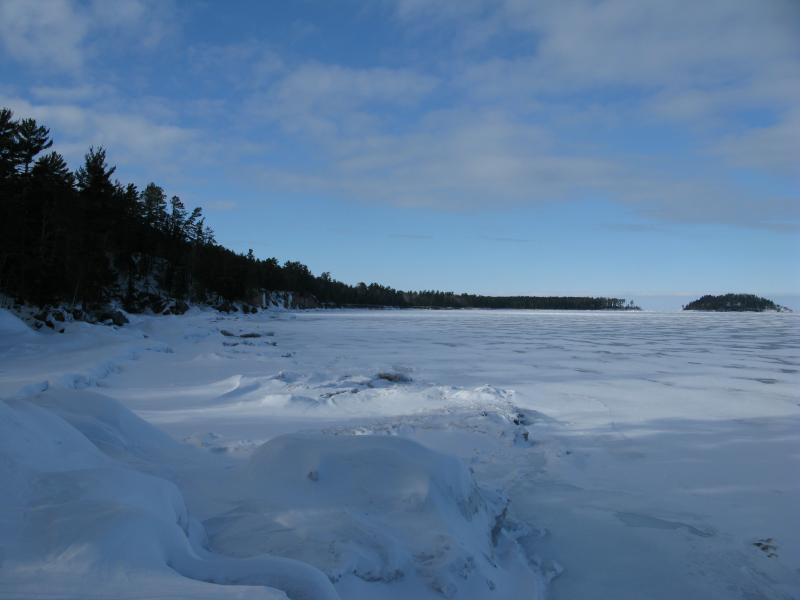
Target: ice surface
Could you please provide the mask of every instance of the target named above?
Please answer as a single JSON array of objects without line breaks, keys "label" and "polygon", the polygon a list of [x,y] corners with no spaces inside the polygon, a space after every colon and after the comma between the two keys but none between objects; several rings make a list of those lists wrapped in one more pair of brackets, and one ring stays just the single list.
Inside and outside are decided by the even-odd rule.
[{"label": "ice surface", "polygon": [[32,331],[7,311],[0,314],[0,597],[85,598],[518,598],[796,598],[800,589],[800,479],[800,320],[793,314],[573,313],[510,311],[280,311],[230,316],[196,309],[180,317],[134,317],[121,329],[70,322],[64,335]]}]

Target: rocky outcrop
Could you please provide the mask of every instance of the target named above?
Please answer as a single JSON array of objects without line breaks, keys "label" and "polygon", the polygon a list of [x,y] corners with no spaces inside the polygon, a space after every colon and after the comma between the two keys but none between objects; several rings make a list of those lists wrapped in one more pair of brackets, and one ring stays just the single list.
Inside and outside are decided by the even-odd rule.
[{"label": "rocky outcrop", "polygon": [[270,307],[288,309],[311,309],[322,308],[323,306],[315,296],[311,294],[303,294],[287,291],[265,291],[262,296],[263,307],[268,308]]}]

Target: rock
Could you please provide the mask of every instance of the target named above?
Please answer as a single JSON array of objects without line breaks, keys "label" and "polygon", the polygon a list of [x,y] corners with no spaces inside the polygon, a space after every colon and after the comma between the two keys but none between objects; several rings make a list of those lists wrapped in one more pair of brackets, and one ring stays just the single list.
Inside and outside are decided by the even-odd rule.
[{"label": "rock", "polygon": [[126,300],[123,304],[124,309],[129,313],[134,314],[138,314],[142,312],[142,308],[140,304],[135,301],[130,300]]},{"label": "rock", "polygon": [[99,320],[104,321],[111,321],[114,325],[119,326],[129,323],[129,321],[121,311],[115,310],[108,310],[103,312],[99,316]]},{"label": "rock", "polygon": [[44,325],[51,329],[55,328],[50,316],[46,310],[44,310],[34,315],[33,318],[35,321],[34,325],[38,330],[43,325]]},{"label": "rock", "polygon": [[215,307],[217,311],[228,313],[239,311],[233,304],[227,301],[223,302]]},{"label": "rock", "polygon": [[165,310],[167,306],[167,302],[163,299],[156,296],[155,299],[151,298],[150,305],[153,313],[160,314]]},{"label": "rock", "polygon": [[311,294],[301,294],[295,293],[291,295],[290,308],[305,309],[311,309],[320,308],[321,305],[316,297]]},{"label": "rock", "polygon": [[377,374],[377,378],[380,379],[395,383],[408,383],[412,381],[412,378],[406,374],[397,372],[381,372]]},{"label": "rock", "polygon": [[172,305],[171,310],[173,314],[180,315],[185,314],[190,308],[188,304],[182,300],[178,300]]},{"label": "rock", "polygon": [[124,308],[128,313],[137,314],[143,313],[148,305],[148,297],[144,294],[132,294],[124,300],[123,305]]}]

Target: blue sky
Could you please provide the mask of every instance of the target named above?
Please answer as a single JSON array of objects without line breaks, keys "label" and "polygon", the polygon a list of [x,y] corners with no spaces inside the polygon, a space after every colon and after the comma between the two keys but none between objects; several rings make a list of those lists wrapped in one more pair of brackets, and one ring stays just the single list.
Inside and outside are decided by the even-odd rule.
[{"label": "blue sky", "polygon": [[76,166],[89,145],[105,145],[121,180],[142,186],[152,180],[204,210],[221,243],[241,251],[305,262],[315,272],[329,271],[344,282],[378,281],[404,289],[434,288],[496,294],[612,294],[639,296],[739,291],[800,295],[800,4],[793,0],[655,1],[390,0],[325,2],[5,1],[0,3],[0,104],[50,125],[58,149]]}]

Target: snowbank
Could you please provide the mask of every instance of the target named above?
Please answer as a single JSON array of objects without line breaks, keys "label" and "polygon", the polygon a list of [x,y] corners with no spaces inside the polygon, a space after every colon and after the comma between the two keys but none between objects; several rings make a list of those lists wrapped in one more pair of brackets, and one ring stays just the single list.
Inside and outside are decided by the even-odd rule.
[{"label": "snowbank", "polygon": [[15,315],[6,309],[0,309],[0,339],[13,337],[35,337],[34,331]]},{"label": "snowbank", "polygon": [[[393,593],[452,598],[481,598],[491,591],[496,598],[536,598],[544,583],[516,544],[503,530],[506,504],[502,496],[479,489],[468,469],[458,460],[405,439],[389,436],[309,434],[282,435],[262,445],[239,467],[221,466],[214,455],[180,444],[109,397],[85,390],[50,388],[37,395],[0,402],[0,476],[5,491],[0,500],[0,597],[59,595],[66,598],[137,596],[137,591],[195,598],[238,596],[244,589],[255,598],[338,599],[333,582],[357,597],[370,597],[376,584],[394,583]],[[205,475],[207,487],[189,485],[190,494],[208,494],[208,487],[215,486],[216,503],[229,508],[201,523],[189,513],[180,485],[189,473]],[[214,583],[230,587],[222,592]]]},{"label": "snowbank", "polygon": [[512,541],[504,537],[505,500],[479,489],[466,467],[459,461],[402,438],[385,436],[342,436],[311,434],[290,434],[269,441],[254,453],[248,465],[249,495],[227,514],[207,522],[214,549],[229,555],[248,556],[266,552],[293,557],[319,567],[335,582],[354,577],[344,587],[357,588],[359,584],[401,582],[406,592],[418,588],[449,598],[482,598],[493,591],[498,598],[533,598],[538,579],[531,569],[525,578],[512,578],[508,569],[527,570],[527,565]]},{"label": "snowbank", "polygon": [[[128,447],[141,436],[145,447],[153,447],[153,431],[118,404],[97,396],[82,403],[70,395],[63,404],[56,395],[41,402],[56,412],[27,400],[0,401],[0,480],[4,483],[0,500],[0,598],[34,597],[95,598],[146,596],[208,598],[285,598],[283,590],[293,599],[335,599],[339,597],[326,577],[312,567],[287,559],[261,556],[245,561],[216,555],[206,551],[203,526],[189,515],[179,489],[171,482],[133,470],[110,458],[77,429],[55,413],[63,413],[97,438],[109,440],[106,450],[122,439]],[[240,586],[261,586],[252,590]]]}]

